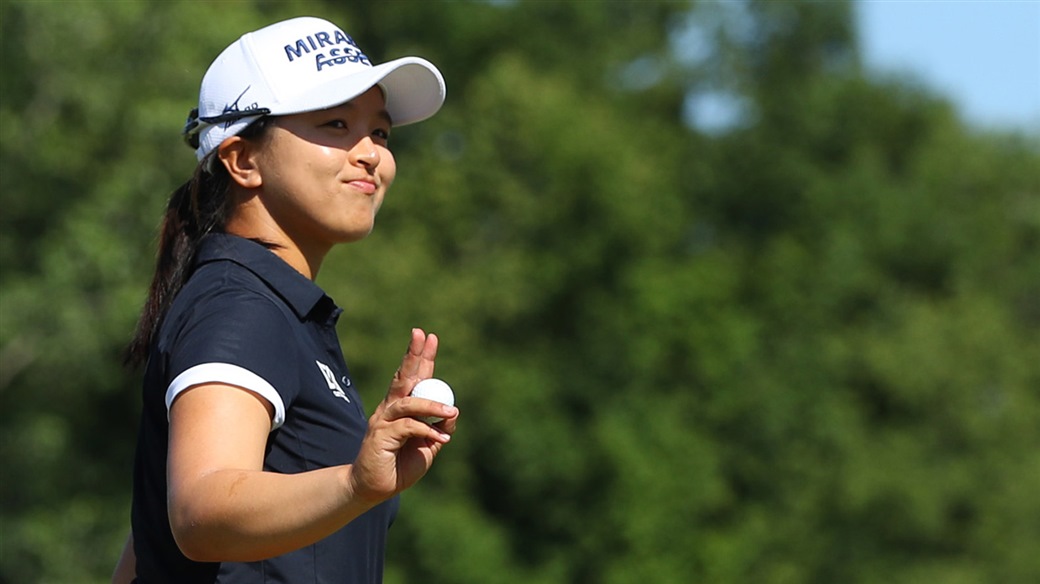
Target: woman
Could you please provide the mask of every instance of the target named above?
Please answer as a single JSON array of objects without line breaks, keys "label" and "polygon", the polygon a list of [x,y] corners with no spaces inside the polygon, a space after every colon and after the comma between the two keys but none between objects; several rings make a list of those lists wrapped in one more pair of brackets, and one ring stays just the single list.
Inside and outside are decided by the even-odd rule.
[{"label": "woman", "polygon": [[[313,282],[330,247],[366,237],[397,169],[387,143],[391,127],[423,120],[438,111],[445,97],[442,76],[432,64],[411,56],[374,67],[350,37],[328,21],[307,17],[285,21],[245,35],[220,54],[203,78],[198,107],[184,131],[200,162],[193,179],[173,193],[163,224],[157,269],[128,358],[133,364],[147,362],[135,469],[131,535],[114,577],[115,582],[380,582],[387,530],[397,511],[397,495],[422,477],[456,428],[458,409],[408,395],[417,381],[433,376],[438,337],[416,328],[386,396],[367,420],[340,350],[334,326],[341,309]],[[434,426],[417,420],[425,415],[445,418]]]}]

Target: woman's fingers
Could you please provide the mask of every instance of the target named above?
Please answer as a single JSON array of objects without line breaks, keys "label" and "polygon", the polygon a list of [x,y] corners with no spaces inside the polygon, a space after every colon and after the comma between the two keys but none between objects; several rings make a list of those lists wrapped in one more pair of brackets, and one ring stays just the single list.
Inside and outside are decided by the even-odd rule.
[{"label": "woman's fingers", "polygon": [[406,352],[399,367],[395,373],[387,396],[388,400],[397,399],[407,396],[417,382],[433,375],[439,340],[435,334],[428,334],[420,328],[414,328],[411,332],[411,339]]},{"label": "woman's fingers", "polygon": [[[387,403],[381,412],[376,412],[386,421],[391,422],[398,419],[413,418],[420,420],[437,419],[437,422],[426,422],[441,429],[447,429],[454,430],[454,422],[458,415],[458,409],[454,407],[433,400],[410,396],[406,396]],[[451,422],[449,429],[447,422]]]}]

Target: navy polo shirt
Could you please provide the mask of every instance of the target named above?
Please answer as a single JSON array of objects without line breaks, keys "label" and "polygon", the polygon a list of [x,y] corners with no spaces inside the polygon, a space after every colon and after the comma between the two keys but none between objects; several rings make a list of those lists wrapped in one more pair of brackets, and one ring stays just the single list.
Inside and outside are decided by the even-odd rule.
[{"label": "navy polo shirt", "polygon": [[198,563],[183,557],[173,539],[168,520],[166,470],[168,443],[168,407],[180,392],[202,383],[223,383],[253,391],[271,403],[275,412],[266,446],[264,470],[288,474],[351,463],[356,458],[368,421],[339,346],[335,325],[341,310],[319,287],[260,244],[231,235],[213,233],[202,241],[193,274],[175,299],[152,345],[143,385],[143,407],[135,461],[132,520],[139,583],[311,583],[381,583],[387,531],[397,511],[398,498],[379,505],[320,542],[276,558],[252,563]]}]

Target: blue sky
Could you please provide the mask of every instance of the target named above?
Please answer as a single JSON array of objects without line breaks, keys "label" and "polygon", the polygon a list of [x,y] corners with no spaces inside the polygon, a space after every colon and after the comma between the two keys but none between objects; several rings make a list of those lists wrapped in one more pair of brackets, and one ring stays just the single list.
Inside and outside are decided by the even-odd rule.
[{"label": "blue sky", "polygon": [[863,56],[870,69],[879,73],[909,75],[952,101],[969,124],[983,128],[1024,130],[1032,134],[1040,134],[1040,0],[856,0],[857,19]]}]

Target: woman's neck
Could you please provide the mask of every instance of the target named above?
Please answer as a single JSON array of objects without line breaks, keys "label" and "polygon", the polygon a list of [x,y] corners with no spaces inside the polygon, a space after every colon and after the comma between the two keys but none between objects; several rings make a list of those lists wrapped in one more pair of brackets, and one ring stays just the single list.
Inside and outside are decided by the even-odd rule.
[{"label": "woman's neck", "polygon": [[262,244],[308,279],[315,280],[323,260],[329,250],[326,246],[319,249],[314,246],[306,246],[295,240],[275,222],[261,205],[246,203],[236,206],[224,229],[227,233],[255,241]]}]

